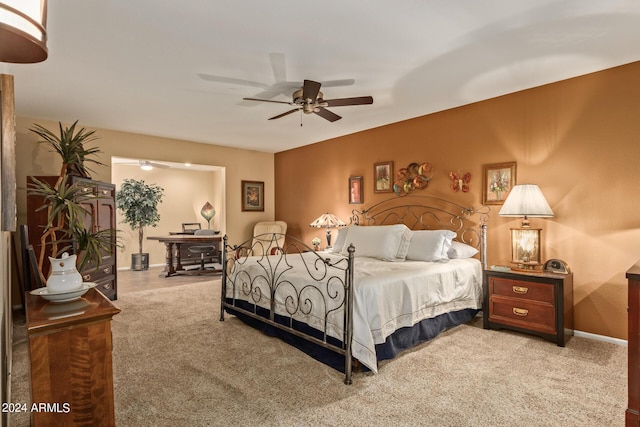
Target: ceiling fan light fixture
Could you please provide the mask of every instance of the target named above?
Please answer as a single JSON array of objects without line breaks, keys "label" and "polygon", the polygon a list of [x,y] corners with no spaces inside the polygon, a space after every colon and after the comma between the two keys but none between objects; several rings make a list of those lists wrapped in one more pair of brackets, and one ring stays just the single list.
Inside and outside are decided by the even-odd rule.
[{"label": "ceiling fan light fixture", "polygon": [[17,63],[36,63],[44,61],[48,57],[46,25],[47,11],[47,0],[5,0],[0,2],[0,62]]}]

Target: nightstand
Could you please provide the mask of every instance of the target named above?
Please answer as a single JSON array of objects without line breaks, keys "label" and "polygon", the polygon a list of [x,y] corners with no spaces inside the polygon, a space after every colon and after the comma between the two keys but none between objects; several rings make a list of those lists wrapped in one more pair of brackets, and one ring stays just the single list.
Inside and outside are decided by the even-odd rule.
[{"label": "nightstand", "polygon": [[484,270],[484,281],[483,326],[486,329],[508,329],[537,335],[554,342],[559,346],[564,346],[573,333],[573,274],[558,274],[539,271],[533,272]]}]

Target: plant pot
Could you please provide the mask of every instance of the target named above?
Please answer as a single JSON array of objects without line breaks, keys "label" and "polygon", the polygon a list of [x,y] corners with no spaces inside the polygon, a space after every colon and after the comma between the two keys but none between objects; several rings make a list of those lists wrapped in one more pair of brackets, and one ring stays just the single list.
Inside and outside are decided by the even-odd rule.
[{"label": "plant pot", "polygon": [[131,270],[137,271],[148,270],[149,266],[149,253],[136,253],[131,255]]}]

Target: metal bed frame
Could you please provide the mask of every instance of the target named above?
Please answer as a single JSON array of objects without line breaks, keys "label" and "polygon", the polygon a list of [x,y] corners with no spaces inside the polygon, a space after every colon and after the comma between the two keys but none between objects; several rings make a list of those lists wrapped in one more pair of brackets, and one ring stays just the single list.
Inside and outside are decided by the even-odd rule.
[{"label": "metal bed frame", "polygon": [[[275,233],[262,234],[252,247],[253,238],[234,246],[229,245],[227,236],[223,237],[222,260],[222,281],[220,321],[224,321],[224,311],[243,315],[262,323],[286,332],[344,356],[344,384],[351,384],[353,367],[352,347],[353,325],[353,295],[354,259],[356,248],[350,245],[345,256],[326,258],[296,238],[286,234],[284,248],[278,247],[276,242],[283,234]],[[449,229],[457,233],[456,240],[477,247],[482,265],[486,270],[486,226],[489,216],[489,208],[485,206],[478,209],[463,206],[443,199],[427,196],[406,196],[408,197],[387,199],[363,210],[353,210],[350,223],[361,226],[403,224],[414,230],[427,229]],[[320,295],[324,306],[324,328],[313,335],[303,332],[296,327],[295,315],[308,315],[313,308],[309,293]],[[282,275],[293,268],[292,263],[294,258],[301,259],[308,277],[297,289]],[[331,340],[327,332],[328,319],[343,309],[344,334],[341,341]],[[256,263],[258,271],[250,276],[240,269],[246,263],[253,252],[261,254]],[[276,295],[285,301],[286,315],[276,314],[275,307]],[[232,288],[234,297],[240,291],[248,301],[226,297],[228,288]],[[270,302],[268,310],[259,305],[267,297]],[[315,255],[301,256],[309,251]],[[256,245],[261,245],[261,250],[256,250]]]}]

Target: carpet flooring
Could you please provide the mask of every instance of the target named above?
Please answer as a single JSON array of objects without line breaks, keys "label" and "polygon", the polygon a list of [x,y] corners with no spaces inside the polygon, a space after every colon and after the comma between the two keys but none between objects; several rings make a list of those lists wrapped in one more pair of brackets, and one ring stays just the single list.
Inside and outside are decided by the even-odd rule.
[{"label": "carpet flooring", "polygon": [[[114,365],[114,383],[117,425],[121,427],[162,426],[457,426],[623,426],[626,406],[627,347],[573,336],[565,348],[532,336],[504,331],[484,331],[479,317],[389,361],[381,363],[379,374],[355,373],[352,386],[344,386],[342,374],[318,362],[275,338],[266,336],[227,314],[225,322],[218,321],[220,279],[176,287],[142,291],[123,295],[114,303],[123,311],[113,319]],[[14,347],[12,401],[30,402],[27,346],[25,340],[18,339]],[[11,418],[11,426],[28,426],[28,416],[17,414]],[[16,337],[24,326],[16,325]]]}]

